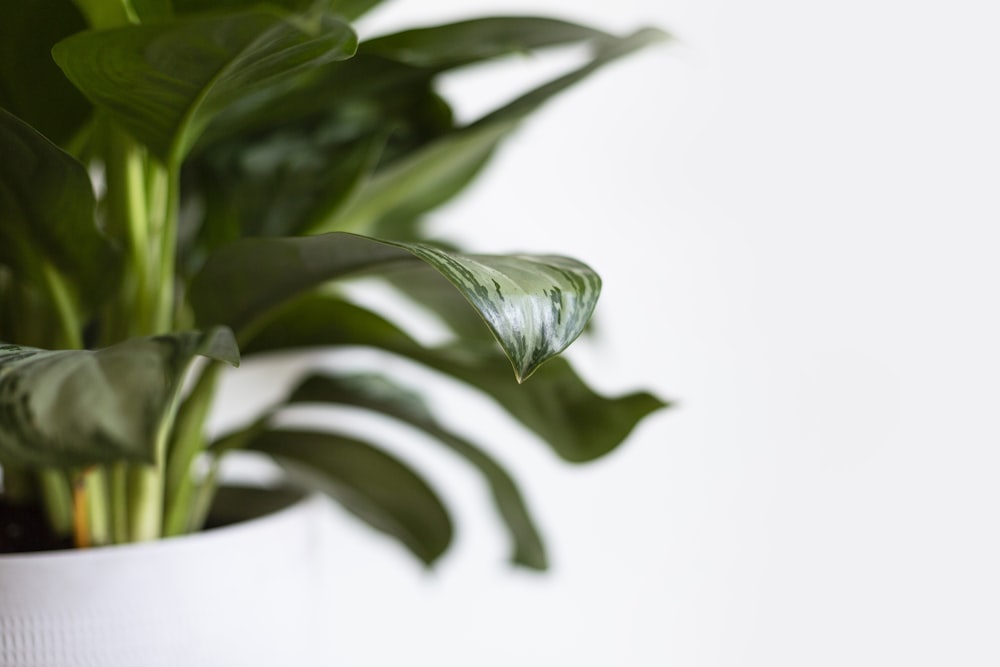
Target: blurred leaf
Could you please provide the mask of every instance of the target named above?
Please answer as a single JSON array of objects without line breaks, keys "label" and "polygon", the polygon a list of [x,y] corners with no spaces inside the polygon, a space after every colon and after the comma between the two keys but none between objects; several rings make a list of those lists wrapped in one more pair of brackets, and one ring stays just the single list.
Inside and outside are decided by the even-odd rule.
[{"label": "blurred leaf", "polygon": [[350,511],[373,527],[396,538],[426,564],[430,565],[447,549],[452,537],[452,522],[444,505],[428,484],[408,466],[385,452],[361,441],[334,434],[291,430],[266,430],[253,437],[248,444],[249,449],[266,453],[288,465],[292,471],[304,474],[312,486],[318,486]]},{"label": "blurred leaf", "polygon": [[544,17],[512,16],[480,18],[424,28],[412,29],[367,40],[359,48],[359,54],[378,55],[415,67],[438,71],[455,68],[514,53],[526,53],[533,50],[598,39],[609,40],[615,38],[605,32],[582,25]]},{"label": "blurred leaf", "polygon": [[[542,104],[618,58],[667,37],[664,33],[649,28],[623,38],[617,38],[583,27],[555,22],[558,29],[551,43],[560,43],[586,37],[595,40],[594,56],[589,62],[530,91],[465,128],[459,129],[413,151],[376,172],[346,205],[313,230],[318,232],[336,230],[360,231],[378,229],[377,224],[387,218],[409,220],[411,225],[417,222],[421,214],[443,203],[461,191],[479,171],[502,140],[514,130],[524,118],[538,109]],[[500,21],[501,31],[490,23],[471,22],[459,26],[465,28],[494,28],[498,34],[477,49],[473,41],[478,32],[470,29],[469,42],[439,52],[434,49],[406,54],[406,45],[413,42],[421,46],[434,32],[424,33],[420,31],[384,38],[390,43],[383,46],[388,53],[402,53],[412,60],[434,64],[426,70],[428,76],[437,69],[472,63],[488,54],[496,55],[510,49],[506,39],[524,18],[508,23]],[[522,41],[521,46],[537,46],[545,41],[540,39]],[[364,58],[372,42],[362,44],[360,58]],[[435,30],[452,31],[456,26],[446,26]],[[549,34],[540,26],[537,35]],[[542,26],[549,24],[537,18]],[[401,238],[411,236],[403,231]],[[470,52],[462,53],[463,45]]]},{"label": "blurred leaf", "polygon": [[126,460],[149,463],[155,460],[156,435],[165,412],[180,387],[186,367],[195,355],[202,355],[236,364],[239,356],[231,332],[221,327],[204,333],[190,332],[130,340],[98,351],[82,350],[48,351],[0,343],[0,460],[14,465],[68,467]]},{"label": "blurred leaf", "polygon": [[95,218],[95,199],[89,176],[84,166],[22,121],[0,109],[0,200],[0,265],[6,264],[14,273],[15,280],[28,280],[41,288],[43,270],[53,269],[62,275],[78,306],[92,310],[102,303],[117,283],[121,268],[119,255],[98,229]]},{"label": "blurred leaf", "polygon": [[84,123],[90,113],[90,106],[86,99],[73,87],[53,61],[50,51],[56,42],[87,27],[84,19],[71,0],[20,0],[6,5],[0,25],[0,106],[17,116],[57,144],[64,145]]},{"label": "blurred leaf", "polygon": [[291,348],[334,346],[366,346],[382,349],[411,359],[464,382],[490,396],[515,418],[547,442],[561,458],[574,462],[587,462],[615,450],[644,416],[669,405],[648,392],[637,392],[613,398],[598,395],[582,381],[565,359],[554,358],[537,371],[530,380],[520,385],[511,381],[507,361],[493,345],[477,347],[470,345],[430,349],[422,347],[399,328],[376,314],[330,295],[309,295],[285,307],[243,347],[247,355]]},{"label": "blurred leaf", "polygon": [[270,239],[246,239],[226,245],[212,256],[191,283],[190,298],[198,323],[230,325],[241,336],[273,308],[329,280],[371,271],[387,271],[410,265],[436,270],[460,291],[481,316],[512,363],[516,377],[522,381],[547,360],[564,350],[581,332],[594,309],[600,290],[600,279],[586,264],[565,257],[520,255],[494,256],[451,253],[422,244],[389,242],[345,233],[333,233],[319,236]]},{"label": "blurred leaf", "polygon": [[352,56],[357,39],[347,24],[327,17],[319,28],[310,33],[270,12],[257,11],[238,14],[179,19],[78,34],[59,43],[53,50],[54,58],[73,83],[97,105],[106,109],[163,161],[175,165],[187,152],[218,111],[236,105],[252,110],[265,106],[274,95],[295,85],[296,78],[321,64]]},{"label": "blurred leaf", "polygon": [[308,378],[295,389],[289,399],[289,403],[303,402],[343,404],[374,411],[405,422],[425,432],[450,448],[478,470],[489,485],[494,502],[508,531],[513,545],[512,563],[540,570],[546,569],[547,563],[544,545],[515,482],[497,461],[476,445],[442,426],[435,418],[419,394],[401,387],[385,377],[376,375],[353,375],[347,376],[315,375]]}]

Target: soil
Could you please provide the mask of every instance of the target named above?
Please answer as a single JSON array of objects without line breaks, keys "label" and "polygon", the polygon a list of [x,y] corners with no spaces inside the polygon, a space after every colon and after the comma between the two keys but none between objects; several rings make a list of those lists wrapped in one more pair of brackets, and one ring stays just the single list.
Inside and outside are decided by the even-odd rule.
[{"label": "soil", "polygon": [[9,504],[0,497],[0,554],[24,553],[71,548],[72,544],[71,539],[58,538],[49,530],[45,516],[41,508],[33,505]]}]

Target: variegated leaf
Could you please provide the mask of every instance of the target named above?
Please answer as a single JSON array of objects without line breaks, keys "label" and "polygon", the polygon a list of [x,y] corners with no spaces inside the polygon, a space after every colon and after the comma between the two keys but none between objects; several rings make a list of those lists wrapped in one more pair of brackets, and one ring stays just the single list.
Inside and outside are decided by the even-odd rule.
[{"label": "variegated leaf", "polygon": [[190,332],[130,340],[98,351],[82,350],[49,351],[13,345],[0,345],[0,461],[21,466],[46,466],[63,467],[120,461],[153,462],[157,429],[192,357],[202,355],[238,364],[238,352],[230,330],[218,327],[206,333]]},{"label": "variegated leaf", "polygon": [[541,363],[563,351],[581,332],[592,314],[600,292],[600,278],[590,267],[574,259],[549,255],[470,255],[441,250],[425,244],[392,242],[346,233],[332,233],[308,237],[244,239],[224,246],[210,258],[191,284],[190,297],[199,325],[228,325],[239,333],[250,331],[275,307],[332,279],[376,271],[395,271],[401,268],[432,268],[459,290],[483,319],[511,361],[518,381],[524,381]]}]

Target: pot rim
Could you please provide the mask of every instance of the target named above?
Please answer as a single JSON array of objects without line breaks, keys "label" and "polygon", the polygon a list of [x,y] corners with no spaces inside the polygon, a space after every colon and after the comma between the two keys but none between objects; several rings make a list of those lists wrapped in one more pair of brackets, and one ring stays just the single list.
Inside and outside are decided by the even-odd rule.
[{"label": "pot rim", "polygon": [[170,550],[183,551],[234,537],[249,536],[257,532],[267,531],[272,524],[290,520],[306,508],[326,500],[322,494],[286,487],[268,487],[237,485],[227,485],[219,488],[218,497],[234,496],[255,497],[259,504],[262,498],[272,501],[263,503],[266,508],[241,512],[241,508],[231,508],[225,517],[225,523],[182,535],[164,537],[149,541],[107,545],[82,549],[72,548],[16,553],[0,554],[0,565],[56,563],[67,560],[108,559],[134,555],[153,550]]}]

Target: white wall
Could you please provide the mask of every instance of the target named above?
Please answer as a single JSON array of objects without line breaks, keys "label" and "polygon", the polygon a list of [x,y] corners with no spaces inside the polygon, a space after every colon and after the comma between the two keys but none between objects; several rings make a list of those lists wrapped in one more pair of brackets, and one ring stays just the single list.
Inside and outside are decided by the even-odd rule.
[{"label": "white wall", "polygon": [[[540,577],[505,567],[505,546],[476,481],[445,457],[428,463],[460,510],[457,547],[433,573],[425,573],[393,546],[342,518],[336,644],[340,665],[789,667],[829,665],[1000,665],[1000,543],[996,538],[1000,463],[1000,321],[997,317],[1000,129],[998,13],[987,0],[919,1],[659,0],[491,2],[394,0],[366,30],[486,13],[553,13],[623,30],[651,22],[673,31],[681,42],[620,63],[552,105],[519,133],[474,192],[436,217],[437,228],[480,251],[553,250],[587,259],[605,276],[600,338],[571,352],[591,382],[611,393],[644,384],[681,405],[646,422],[622,451],[592,466],[568,468],[484,405],[455,409],[489,429],[498,454],[516,471],[551,541],[555,569]],[[493,87],[468,78],[453,83],[473,109]]]}]

